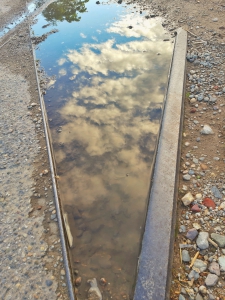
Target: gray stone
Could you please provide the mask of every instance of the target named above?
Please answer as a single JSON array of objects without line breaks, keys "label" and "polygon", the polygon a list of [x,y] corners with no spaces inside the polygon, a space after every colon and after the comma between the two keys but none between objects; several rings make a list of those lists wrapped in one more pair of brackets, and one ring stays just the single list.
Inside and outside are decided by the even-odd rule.
[{"label": "gray stone", "polygon": [[218,281],[219,277],[217,275],[213,274],[208,274],[205,280],[205,282],[206,286],[211,287],[216,285]]},{"label": "gray stone", "polygon": [[196,259],[195,264],[194,262],[194,267],[199,269],[201,271],[199,272],[204,272],[207,268],[207,263],[206,263],[203,261],[199,259]]},{"label": "gray stone", "polygon": [[195,171],[191,169],[188,171],[189,176],[190,175],[194,175],[195,173]]},{"label": "gray stone", "polygon": [[220,235],[215,233],[212,233],[211,236],[212,239],[217,243],[219,247],[225,247],[225,237],[224,235]]},{"label": "gray stone", "polygon": [[189,174],[185,174],[184,176],[183,174],[183,180],[188,181],[190,181],[191,177]]},{"label": "gray stone", "polygon": [[201,130],[201,134],[206,135],[214,134],[213,131],[209,125],[204,125],[203,129]]},{"label": "gray stone", "polygon": [[208,238],[209,236],[208,232],[200,232],[196,241],[197,246],[202,250],[207,249],[209,246]]},{"label": "gray stone", "polygon": [[216,299],[214,295],[210,294],[209,293],[208,300],[215,300]]},{"label": "gray stone", "polygon": [[190,258],[189,252],[186,250],[182,250],[182,261],[185,262],[190,262],[191,259]]},{"label": "gray stone", "polygon": [[46,285],[49,287],[53,284],[52,280],[46,280]]},{"label": "gray stone", "polygon": [[218,22],[218,18],[213,18],[212,21],[214,22]]},{"label": "gray stone", "polygon": [[194,240],[198,234],[198,231],[194,228],[193,228],[189,230],[188,231],[186,235],[187,238],[191,240]]},{"label": "gray stone", "polygon": [[219,190],[216,186],[212,186],[211,191],[215,197],[221,199],[222,197],[222,195]]},{"label": "gray stone", "polygon": [[199,94],[197,98],[198,101],[202,101],[204,99],[204,95],[203,94]]},{"label": "gray stone", "polygon": [[209,271],[213,274],[217,274],[215,275],[220,276],[220,271],[219,264],[215,262],[212,262],[209,267]]},{"label": "gray stone", "polygon": [[181,294],[180,293],[179,298],[178,300],[186,300],[185,297]]},{"label": "gray stone", "polygon": [[181,225],[179,229],[179,232],[182,233],[186,232],[186,226],[185,225]]},{"label": "gray stone", "polygon": [[218,261],[220,266],[220,270],[223,271],[225,271],[225,256],[220,256],[222,257],[219,257]]},{"label": "gray stone", "polygon": [[51,220],[55,219],[56,218],[56,214],[52,214],[51,216]]},{"label": "gray stone", "polygon": [[190,270],[192,271],[188,274],[188,279],[190,280],[194,278],[194,280],[197,280],[199,277],[199,273],[194,270]]}]

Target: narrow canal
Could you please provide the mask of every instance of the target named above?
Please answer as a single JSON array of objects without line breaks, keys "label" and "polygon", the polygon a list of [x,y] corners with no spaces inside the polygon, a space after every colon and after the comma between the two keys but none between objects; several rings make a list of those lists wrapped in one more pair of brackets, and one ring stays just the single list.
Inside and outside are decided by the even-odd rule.
[{"label": "narrow canal", "polygon": [[172,41],[157,18],[150,18],[137,5],[105,1],[98,4],[94,1],[61,0],[51,3],[37,19],[37,23],[32,26],[34,36],[40,36],[54,29],[59,30],[37,45],[36,55],[50,80],[44,97],[48,116],[57,168],[59,189],[63,212],[67,217],[72,237],[70,237],[70,261],[76,283],[77,299],[87,299],[87,292],[90,286],[87,281],[95,277],[104,299],[133,299],[138,260],[148,204],[151,171],[162,110],[163,101],[173,46]]}]

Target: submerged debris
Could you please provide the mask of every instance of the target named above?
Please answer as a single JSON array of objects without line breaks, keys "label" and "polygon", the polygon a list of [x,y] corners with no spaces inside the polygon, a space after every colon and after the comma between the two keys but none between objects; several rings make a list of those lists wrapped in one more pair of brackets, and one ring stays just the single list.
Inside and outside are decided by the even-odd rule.
[{"label": "submerged debris", "polygon": [[91,287],[88,292],[88,300],[102,300],[102,295],[97,285],[97,281],[96,278],[92,278],[94,279],[88,280],[88,282],[91,286]]},{"label": "submerged debris", "polygon": [[58,29],[53,29],[47,33],[37,37],[32,37],[31,39],[33,43],[34,44],[36,45],[46,40],[48,36],[54,33],[58,32]]}]

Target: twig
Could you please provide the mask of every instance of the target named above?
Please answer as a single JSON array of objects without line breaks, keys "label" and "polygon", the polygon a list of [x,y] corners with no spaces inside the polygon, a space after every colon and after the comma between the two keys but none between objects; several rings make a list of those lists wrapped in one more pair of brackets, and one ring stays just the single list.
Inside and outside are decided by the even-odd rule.
[{"label": "twig", "polygon": [[208,241],[216,248],[218,248],[218,246],[214,241],[209,238],[208,237]]},{"label": "twig", "polygon": [[196,37],[198,36],[193,33],[187,30],[186,29],[187,32]]},{"label": "twig", "polygon": [[182,251],[180,247],[180,255],[181,265],[182,263]]},{"label": "twig", "polygon": [[194,258],[193,258],[191,263],[189,267],[192,268],[193,264],[194,266],[195,261],[197,258],[199,254],[199,250],[195,255]]}]

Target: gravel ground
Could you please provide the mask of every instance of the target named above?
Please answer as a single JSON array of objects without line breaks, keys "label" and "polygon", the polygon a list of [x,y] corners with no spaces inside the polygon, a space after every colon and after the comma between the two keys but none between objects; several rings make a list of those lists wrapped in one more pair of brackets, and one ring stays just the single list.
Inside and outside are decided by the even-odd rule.
[{"label": "gravel ground", "polygon": [[69,299],[66,284],[62,252],[52,190],[52,186],[41,114],[29,34],[29,28],[27,23],[23,23],[0,40],[0,53],[1,57],[0,70],[0,162],[0,218],[1,222],[0,237],[0,251],[1,255],[0,270],[0,278],[1,282],[0,293],[0,299]]}]

